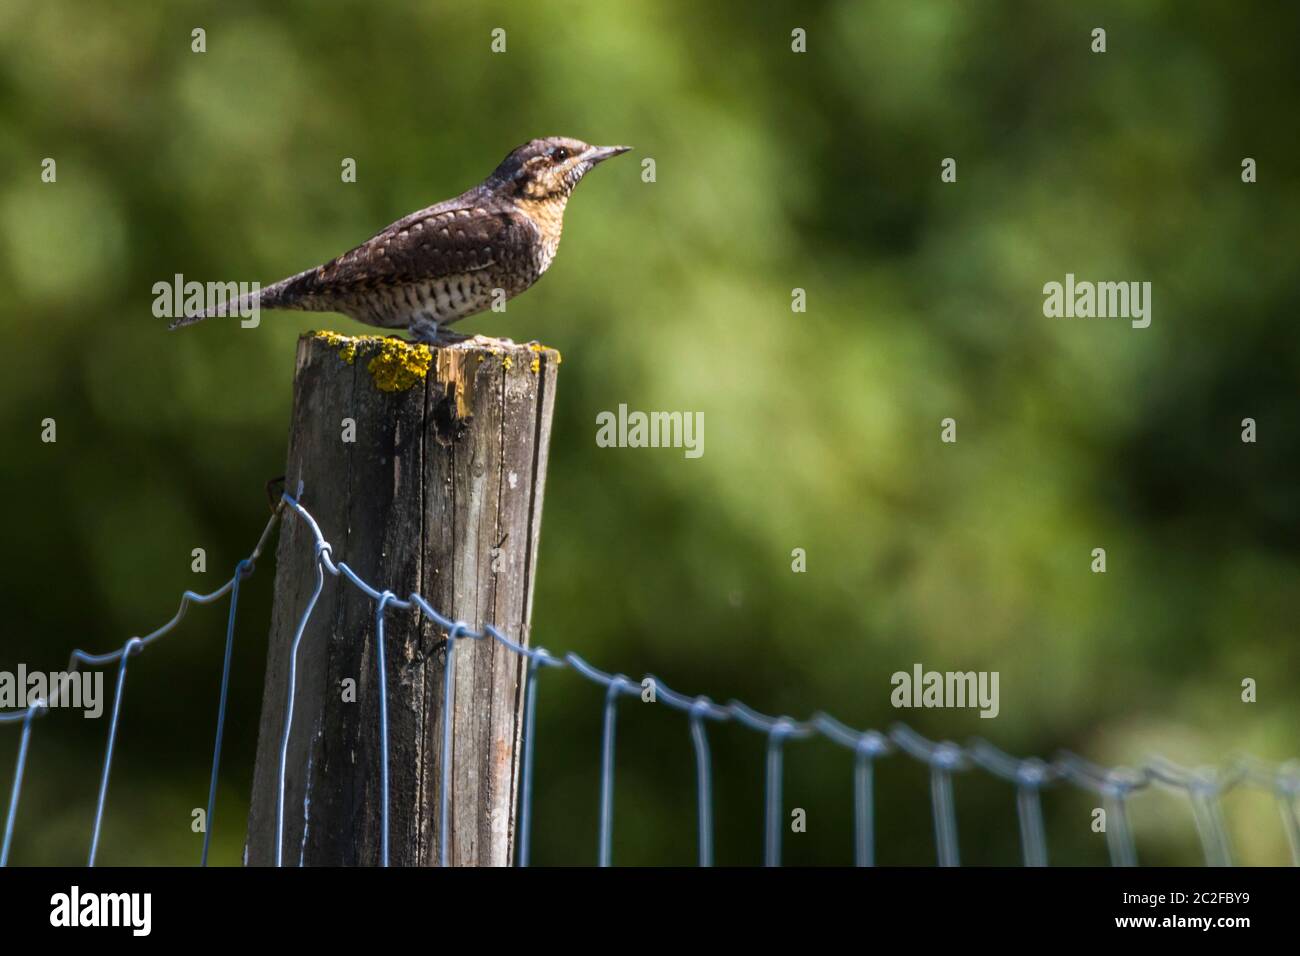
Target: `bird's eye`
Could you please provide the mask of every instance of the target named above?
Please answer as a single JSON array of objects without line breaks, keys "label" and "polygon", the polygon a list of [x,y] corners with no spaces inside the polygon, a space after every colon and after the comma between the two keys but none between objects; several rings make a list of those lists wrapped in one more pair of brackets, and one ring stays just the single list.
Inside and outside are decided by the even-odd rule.
[{"label": "bird's eye", "polygon": [[551,148],[548,155],[554,162],[564,162],[569,156],[569,152],[566,147],[559,146]]}]

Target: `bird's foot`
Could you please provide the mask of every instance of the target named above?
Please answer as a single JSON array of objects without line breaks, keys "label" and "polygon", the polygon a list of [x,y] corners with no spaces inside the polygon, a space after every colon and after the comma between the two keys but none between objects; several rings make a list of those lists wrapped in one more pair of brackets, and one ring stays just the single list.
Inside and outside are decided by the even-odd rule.
[{"label": "bird's foot", "polygon": [[468,341],[472,338],[468,335],[441,330],[430,340],[432,344],[439,346],[453,345]]},{"label": "bird's foot", "polygon": [[452,332],[444,328],[434,321],[420,319],[411,322],[408,329],[415,342],[437,347],[455,344],[467,340],[469,336]]},{"label": "bird's foot", "polygon": [[432,321],[421,319],[410,322],[408,330],[416,342],[434,347],[443,347],[469,343],[490,348],[515,345],[512,339],[505,338],[495,338],[478,334],[471,335],[452,332]]},{"label": "bird's foot", "polygon": [[439,345],[453,345],[464,344],[491,349],[498,349],[515,345],[512,339],[487,336],[480,334],[471,335],[445,335],[437,340]]}]

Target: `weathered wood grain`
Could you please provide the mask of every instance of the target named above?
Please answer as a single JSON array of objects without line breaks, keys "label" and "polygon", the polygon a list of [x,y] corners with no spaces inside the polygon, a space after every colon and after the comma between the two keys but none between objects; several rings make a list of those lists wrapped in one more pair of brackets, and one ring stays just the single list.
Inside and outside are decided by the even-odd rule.
[{"label": "weathered wood grain", "polygon": [[[299,341],[286,485],[292,492],[302,481],[302,504],[316,517],[337,561],[344,561],[365,580],[404,599],[417,590],[440,612],[475,628],[491,623],[513,638],[527,643],[558,356],[553,350],[494,342],[413,348],[391,339],[306,335]],[[329,576],[302,639],[286,777],[283,858],[286,865],[373,865],[379,863],[382,831],[374,602],[349,584]],[[506,865],[512,860],[524,662],[495,641],[460,640],[455,650],[450,861],[457,865]],[[439,859],[439,804],[446,635],[419,614],[392,609],[385,615],[390,757],[390,857],[392,865],[434,865]],[[276,589],[246,851],[248,865],[271,865],[275,859],[277,788],[291,643],[316,581],[312,535],[301,520],[286,514],[277,557]],[[356,680],[356,702],[344,702],[343,681]],[[355,421],[355,441],[343,441],[344,419]]]}]

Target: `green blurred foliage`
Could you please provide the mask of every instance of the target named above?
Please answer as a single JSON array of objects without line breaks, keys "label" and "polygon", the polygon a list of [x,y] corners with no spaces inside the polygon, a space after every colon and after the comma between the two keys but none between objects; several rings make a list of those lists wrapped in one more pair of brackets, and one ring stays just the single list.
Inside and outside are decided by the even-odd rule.
[{"label": "green blurred foliage", "polygon": [[[153,283],[172,278],[269,282],[338,254],[403,214],[462,191],[522,140],[555,133],[638,148],[595,172],[570,203],[563,250],[547,278],[501,314],[468,320],[465,330],[544,341],[563,350],[535,614],[535,641],[633,675],[652,671],[675,688],[801,716],[822,707],[854,725],[881,727],[902,716],[931,737],[983,735],[1012,752],[1047,754],[1065,746],[1108,764],[1159,752],[1194,765],[1245,750],[1276,761],[1298,752],[1298,372],[1297,8],[1280,4],[939,2],[737,3],[249,3],[104,4],[11,0],[0,7],[0,428],[4,444],[4,666],[61,667],[73,645],[102,651],[167,619],[181,590],[214,588],[252,544],[265,518],[262,482],[282,470],[296,335],[315,326],[360,331],[344,318],[268,313],[256,333],[216,321],[173,335],[151,313]],[[189,813],[205,803],[225,612],[211,607],[132,664],[101,856],[111,863],[192,863],[199,852]],[[628,702],[620,718],[615,861],[690,864],[694,855],[693,761],[681,716]],[[568,675],[547,674],[541,692],[535,860],[581,864],[595,858],[600,691]],[[59,712],[37,725],[13,861],[77,863],[86,850],[106,724]],[[239,862],[258,717],[272,565],[249,583],[239,634],[213,860]],[[786,805],[809,810],[809,832],[784,840],[789,863],[850,862],[850,757],[819,741],[787,746]],[[724,725],[713,729],[719,862],[761,860],[762,739]],[[927,771],[896,757],[878,769],[878,846],[883,863],[931,862]],[[919,661],[929,669],[1001,672],[1001,716],[892,710],[888,676]],[[1153,325],[1043,318],[1041,287],[1065,275],[1154,283]],[[705,412],[706,454],[596,448],[595,415],[618,406]],[[1010,786],[972,773],[955,781],[965,862],[1015,863],[1019,847]],[[1132,805],[1143,862],[1199,861],[1187,801],[1156,791]],[[1054,862],[1103,863],[1105,843],[1086,826],[1094,798],[1062,788],[1045,801]],[[1287,858],[1276,811],[1265,796],[1238,793],[1226,807],[1241,860],[1274,864]],[[1241,157],[1259,160],[1259,184],[1240,182]],[[1108,549],[1108,574],[1088,572],[1092,547]],[[1258,704],[1238,700],[1244,676],[1261,682]],[[958,420],[958,444],[939,443],[939,421]],[[1092,27],[1108,29],[1108,53],[1089,52]],[[940,183],[939,162],[958,158],[958,183]],[[40,444],[39,422],[57,419],[58,444]],[[1258,444],[1238,440],[1245,416],[1259,420]],[[43,157],[58,160],[58,184],[39,182]],[[207,548],[209,572],[190,572],[191,548]],[[808,313],[790,313],[791,288],[807,289]],[[508,53],[489,52],[492,28],[508,30]],[[794,26],[808,30],[808,54],[789,51]],[[340,183],[342,157],[357,159],[358,183]],[[808,573],[790,573],[794,547],[808,549]],[[208,53],[190,52],[190,30],[206,28]],[[638,163],[655,158],[658,182],[642,183]]]}]

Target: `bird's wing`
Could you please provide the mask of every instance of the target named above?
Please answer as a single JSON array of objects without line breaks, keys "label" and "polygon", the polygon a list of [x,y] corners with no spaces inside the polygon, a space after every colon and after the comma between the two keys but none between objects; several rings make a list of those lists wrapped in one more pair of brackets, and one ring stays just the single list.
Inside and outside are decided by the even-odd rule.
[{"label": "bird's wing", "polygon": [[[357,247],[320,266],[289,277],[263,288],[247,299],[265,308],[293,308],[314,300],[330,303],[335,297],[384,286],[399,285],[471,273],[491,267],[499,261],[514,259],[540,239],[536,225],[521,213],[495,205],[475,189],[463,195],[403,217]],[[227,315],[243,305],[244,300],[173,320],[169,328],[181,327],[215,315]]]},{"label": "bird's wing", "polygon": [[470,194],[404,217],[362,244],[310,273],[311,281],[295,291],[300,294],[358,288],[376,284],[405,283],[469,273],[488,268],[500,260],[505,250],[517,250],[536,240],[536,228],[528,218],[512,210],[486,207]]}]

